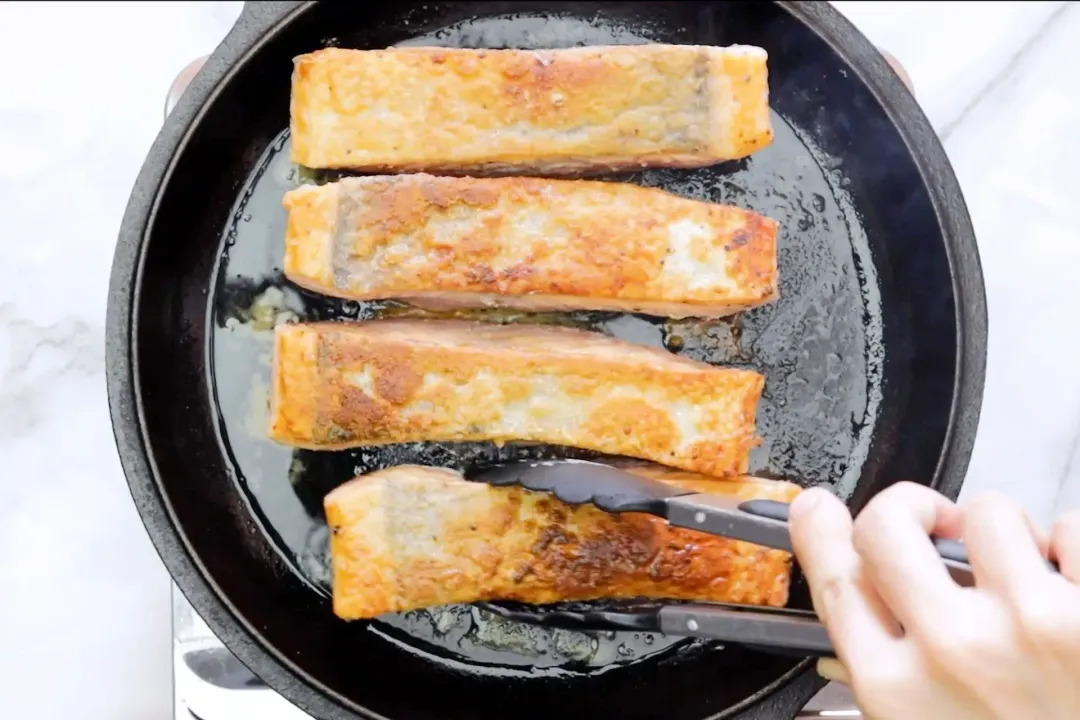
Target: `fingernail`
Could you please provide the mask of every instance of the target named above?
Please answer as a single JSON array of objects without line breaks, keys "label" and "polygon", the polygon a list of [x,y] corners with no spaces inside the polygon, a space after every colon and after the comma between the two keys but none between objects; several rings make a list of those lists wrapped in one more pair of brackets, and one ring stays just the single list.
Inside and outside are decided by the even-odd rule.
[{"label": "fingernail", "polygon": [[792,516],[804,514],[809,511],[820,502],[823,493],[828,492],[818,488],[809,488],[799,493],[791,503],[790,513]]}]

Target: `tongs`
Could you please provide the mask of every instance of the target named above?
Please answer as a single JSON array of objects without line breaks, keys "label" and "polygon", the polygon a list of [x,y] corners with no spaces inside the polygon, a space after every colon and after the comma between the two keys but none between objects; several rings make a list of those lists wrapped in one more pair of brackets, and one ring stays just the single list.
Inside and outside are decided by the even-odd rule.
[{"label": "tongs", "polygon": [[[518,486],[534,491],[551,493],[564,502],[575,505],[588,503],[610,513],[637,512],[664,518],[671,526],[683,527],[780,550],[792,552],[787,503],[761,499],[745,501],[707,493],[694,492],[643,477],[606,464],[575,460],[526,460],[488,466],[467,474],[468,479],[496,486]],[[643,617],[639,612],[628,618],[615,611],[515,609],[502,605],[488,606],[505,617],[532,622],[543,615],[544,623],[578,627],[651,630],[671,635],[711,639],[780,653],[822,657],[835,655],[825,628],[813,613],[794,610],[697,603],[663,603],[655,606]],[[952,578],[961,586],[974,586],[974,577],[966,548],[958,540],[931,538]]]}]

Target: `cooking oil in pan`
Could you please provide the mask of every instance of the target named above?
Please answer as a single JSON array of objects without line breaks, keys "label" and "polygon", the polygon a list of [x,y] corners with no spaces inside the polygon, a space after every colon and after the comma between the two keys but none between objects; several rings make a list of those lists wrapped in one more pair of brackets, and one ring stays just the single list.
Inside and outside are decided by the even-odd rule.
[{"label": "cooking oil in pan", "polygon": [[[844,195],[841,175],[799,132],[774,113],[775,142],[744,161],[698,170],[650,170],[609,178],[664,189],[690,198],[728,203],[755,210],[780,221],[780,300],[726,320],[669,320],[625,314],[590,312],[526,314],[495,309],[435,314],[392,302],[358,303],[317,296],[289,284],[281,274],[285,221],[282,194],[303,183],[332,181],[338,175],[301,170],[289,162],[287,131],[268,148],[239,200],[226,234],[211,317],[213,378],[225,442],[242,487],[267,533],[315,592],[329,594],[327,535],[321,504],[326,492],[358,474],[406,462],[457,467],[518,457],[591,457],[587,452],[545,446],[421,443],[335,452],[294,451],[265,438],[272,330],[277,323],[301,320],[360,320],[387,317],[462,317],[490,322],[546,323],[578,327],[657,347],[705,362],[754,368],[767,377],[756,426],[765,443],[752,455],[753,472],[808,484],[828,483],[847,493],[859,476],[874,425],[881,367],[879,302],[870,254],[857,217]],[[589,672],[661,653],[698,652],[701,644],[645,633],[593,633],[547,629],[508,621],[473,607],[453,606],[386,616],[368,626],[396,644],[461,668],[503,668],[502,672]],[[533,47],[642,42],[646,38],[615,27],[568,19],[496,18],[471,23],[413,40],[412,44]]]}]

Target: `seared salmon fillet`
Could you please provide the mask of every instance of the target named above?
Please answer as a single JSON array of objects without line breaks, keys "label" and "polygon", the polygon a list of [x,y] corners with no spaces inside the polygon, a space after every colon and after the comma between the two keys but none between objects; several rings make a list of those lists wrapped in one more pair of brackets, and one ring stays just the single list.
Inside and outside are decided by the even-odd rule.
[{"label": "seared salmon fillet", "polygon": [[288,192],[283,201],[288,211],[284,272],[290,281],[315,292],[354,300],[403,299],[415,305],[440,308],[498,306],[527,310],[611,310],[674,317],[728,315],[777,298],[777,222],[748,210],[686,199],[660,190],[622,183],[528,178],[464,178],[409,174],[348,178],[322,186],[304,186]]},{"label": "seared salmon fillet", "polygon": [[[648,597],[784,607],[788,598],[791,555],[783,552],[686,529],[672,528],[662,519],[640,513],[610,514],[589,505],[570,506],[547,494],[514,487],[498,488],[466,480],[454,470],[420,466],[399,466],[358,477],[331,491],[323,500],[330,537],[334,613],[345,620],[367,619],[386,613],[450,604],[505,599],[538,604],[606,598]],[[655,467],[648,472],[654,478],[693,490],[750,499],[762,498],[790,502],[800,490],[793,484],[747,477],[722,480]]]},{"label": "seared salmon fillet", "polygon": [[460,321],[384,320],[359,323],[285,324],[275,328],[269,435],[278,443],[317,450],[424,441],[520,441],[550,443],[642,459],[717,476],[745,473],[750,449],[756,445],[755,414],[765,378],[752,371],[714,367],[659,350],[616,340],[601,334],[557,327],[483,324]]},{"label": "seared salmon fillet", "polygon": [[545,174],[600,172],[643,167],[700,167],[747,156],[772,142],[765,50],[747,46],[720,47],[653,44],[532,51],[408,47],[379,50],[324,49],[295,58],[291,93],[291,160],[307,167],[392,172],[426,170],[449,174],[518,174],[529,171]]}]

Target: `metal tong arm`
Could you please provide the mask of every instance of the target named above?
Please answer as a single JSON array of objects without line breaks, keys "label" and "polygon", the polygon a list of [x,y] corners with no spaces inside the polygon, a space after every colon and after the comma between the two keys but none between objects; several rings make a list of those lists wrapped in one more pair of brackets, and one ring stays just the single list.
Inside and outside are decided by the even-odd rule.
[{"label": "metal tong arm", "polygon": [[[792,547],[788,521],[790,506],[786,503],[770,500],[751,500],[738,503],[728,498],[704,493],[696,493],[667,499],[667,520],[672,525],[699,530],[704,532],[790,552]],[[967,550],[960,541],[941,538],[931,538],[937,550],[954,581],[964,587],[972,587],[975,581]]]},{"label": "metal tong arm", "polygon": [[761,611],[737,609],[725,607],[693,604],[681,605],[673,604],[662,607],[658,612],[659,630],[666,634],[710,639],[760,648],[774,654],[778,652],[803,657],[833,657],[834,650],[825,627],[811,614],[803,615],[782,611]]}]

